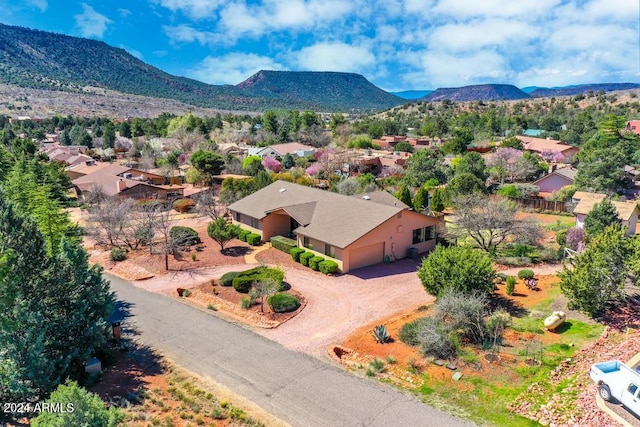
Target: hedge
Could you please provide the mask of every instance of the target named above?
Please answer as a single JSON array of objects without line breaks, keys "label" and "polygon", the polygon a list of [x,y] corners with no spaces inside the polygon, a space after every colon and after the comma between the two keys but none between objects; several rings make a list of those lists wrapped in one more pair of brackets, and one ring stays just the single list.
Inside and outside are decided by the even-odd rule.
[{"label": "hedge", "polygon": [[251,233],[250,231],[243,229],[242,228],[238,235],[239,240],[246,242],[246,236]]},{"label": "hedge", "polygon": [[270,240],[272,247],[286,253],[290,253],[290,250],[297,246],[297,241],[292,239],[287,238],[283,236],[273,236]]},{"label": "hedge", "polygon": [[259,276],[249,275],[236,275],[232,282],[233,287],[237,292],[244,293],[249,293],[252,287],[254,282],[258,281]]},{"label": "hedge", "polygon": [[327,274],[333,274],[337,272],[338,270],[338,265],[335,261],[329,260],[325,260],[319,263],[319,271],[326,275]]},{"label": "hedge", "polygon": [[230,272],[223,274],[220,280],[222,286],[232,286],[233,279],[240,273],[238,272]]},{"label": "hedge", "polygon": [[267,302],[273,311],[277,313],[283,313],[290,312],[294,311],[300,307],[300,301],[294,296],[290,294],[282,293],[278,293],[268,298]]},{"label": "hedge", "polygon": [[259,266],[244,271],[228,273],[222,276],[221,280],[222,286],[228,286],[229,280],[236,291],[244,293],[248,293],[251,289],[253,283],[260,280],[269,279],[275,281],[278,285],[282,286],[284,279],[284,273],[282,270],[265,266]]},{"label": "hedge", "polygon": [[170,229],[170,233],[169,233],[173,243],[177,245],[192,245],[201,243],[201,239],[198,237],[198,233],[193,229],[189,227],[181,226],[175,226]]},{"label": "hedge", "polygon": [[305,252],[301,254],[300,255],[300,263],[305,266],[309,266],[309,260],[315,256],[315,254],[311,252]]},{"label": "hedge", "polygon": [[316,271],[320,270],[319,269],[319,263],[320,263],[325,260],[323,257],[319,256],[315,256],[308,260],[309,267],[313,270]]},{"label": "hedge", "polygon": [[300,262],[300,255],[306,252],[305,251],[303,248],[295,247],[290,250],[290,254],[295,262]]},{"label": "hedge", "polygon": [[534,277],[534,273],[532,270],[528,269],[523,269],[518,272],[518,278],[523,279],[531,279]]},{"label": "hedge", "polygon": [[249,233],[246,237],[246,242],[252,246],[256,246],[260,245],[261,241],[261,235],[254,233]]}]

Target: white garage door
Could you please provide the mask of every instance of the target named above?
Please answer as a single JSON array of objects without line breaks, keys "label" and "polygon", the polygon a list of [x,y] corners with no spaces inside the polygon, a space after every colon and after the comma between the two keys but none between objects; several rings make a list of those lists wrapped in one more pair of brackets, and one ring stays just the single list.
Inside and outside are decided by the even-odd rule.
[{"label": "white garage door", "polygon": [[380,243],[363,247],[350,251],[350,259],[349,266],[350,270],[382,262],[384,257],[384,242],[380,242]]}]

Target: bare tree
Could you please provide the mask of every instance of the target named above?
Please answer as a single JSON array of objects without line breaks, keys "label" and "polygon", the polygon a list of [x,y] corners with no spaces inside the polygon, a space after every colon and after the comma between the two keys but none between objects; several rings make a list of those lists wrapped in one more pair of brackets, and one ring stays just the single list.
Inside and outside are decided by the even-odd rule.
[{"label": "bare tree", "polygon": [[208,216],[211,220],[215,220],[218,218],[226,216],[227,212],[226,206],[222,203],[219,200],[215,195],[213,189],[209,189],[208,191],[204,191],[199,194],[196,198],[196,209],[199,214],[204,216]]},{"label": "bare tree", "polygon": [[534,221],[527,218],[522,218],[517,204],[507,199],[499,198],[490,198],[486,196],[477,194],[459,196],[453,201],[456,208],[454,227],[450,227],[447,234],[451,237],[460,238],[470,237],[479,247],[488,252],[494,251],[502,244],[508,241],[514,241],[534,244],[541,235],[540,226]]},{"label": "bare tree", "polygon": [[97,243],[109,246],[120,246],[124,245],[132,249],[136,249],[139,243],[135,235],[135,201],[132,199],[108,198],[99,205],[95,206],[89,210],[88,223],[88,233],[95,239]]},{"label": "bare tree", "polygon": [[93,183],[84,196],[84,201],[91,205],[97,204],[98,205],[106,201],[108,197],[102,185],[98,183]]},{"label": "bare tree", "polygon": [[254,282],[252,293],[255,298],[260,298],[261,312],[264,312],[264,301],[265,297],[267,298],[276,293],[280,291],[280,286],[274,279],[267,278]]}]

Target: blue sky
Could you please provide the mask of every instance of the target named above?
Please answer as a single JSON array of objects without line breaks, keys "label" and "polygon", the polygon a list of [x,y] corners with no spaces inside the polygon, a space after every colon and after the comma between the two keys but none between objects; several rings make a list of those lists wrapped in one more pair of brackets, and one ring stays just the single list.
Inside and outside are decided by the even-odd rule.
[{"label": "blue sky", "polygon": [[519,86],[557,86],[586,83],[619,82],[640,82],[639,0],[248,0],[20,0],[0,0],[0,22],[95,39],[123,48],[144,61],[172,74],[189,77],[214,84],[237,84],[261,69],[304,71],[341,71],[359,73],[385,90],[430,89],[488,83],[507,83]]}]

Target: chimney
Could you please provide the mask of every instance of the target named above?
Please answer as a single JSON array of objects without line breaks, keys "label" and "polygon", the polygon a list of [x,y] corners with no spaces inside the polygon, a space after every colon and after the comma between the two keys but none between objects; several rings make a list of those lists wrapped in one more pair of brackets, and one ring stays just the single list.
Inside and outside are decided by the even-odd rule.
[{"label": "chimney", "polygon": [[127,187],[126,181],[123,179],[119,179],[116,184],[117,186],[117,192],[119,193],[125,190]]}]

